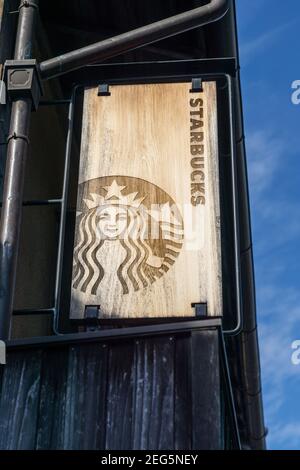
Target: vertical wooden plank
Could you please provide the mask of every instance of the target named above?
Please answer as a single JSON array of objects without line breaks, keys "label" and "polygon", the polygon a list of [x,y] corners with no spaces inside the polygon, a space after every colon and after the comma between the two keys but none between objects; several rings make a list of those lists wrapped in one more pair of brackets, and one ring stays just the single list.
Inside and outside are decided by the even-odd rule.
[{"label": "vertical wooden plank", "polygon": [[120,344],[112,344],[109,348],[107,399],[106,402],[107,409],[106,420],[106,433],[105,448],[108,450],[125,450],[132,449],[132,422],[133,418],[132,414],[133,402],[134,372],[133,368],[134,360],[134,342],[127,342]]},{"label": "vertical wooden plank", "polygon": [[4,369],[2,380],[0,403],[0,449],[10,450],[35,449],[36,439],[36,430],[40,392],[41,355],[41,351],[27,352],[14,353],[8,354],[7,363]]},{"label": "vertical wooden plank", "polygon": [[134,420],[133,427],[133,449],[138,450],[143,450],[148,449],[149,426],[151,419],[151,405],[153,390],[153,368],[151,364],[153,365],[153,344],[148,340],[137,340],[136,343],[134,369],[134,392],[133,415]]},{"label": "vertical wooden plank", "polygon": [[205,331],[193,332],[191,335],[191,354],[192,400],[192,412],[193,426],[192,449],[197,450],[216,450],[221,449],[221,425],[220,381],[218,331]]},{"label": "vertical wooden plank", "polygon": [[180,336],[176,337],[175,350],[175,419],[175,450],[190,450],[192,447],[192,428],[193,424],[192,409],[192,395],[191,372],[191,359],[190,336]]},{"label": "vertical wooden plank", "polygon": [[67,388],[65,400],[64,437],[63,449],[104,449],[105,445],[105,419],[106,413],[105,406],[106,402],[107,376],[107,348],[100,343],[93,345],[87,345],[75,347],[71,347],[69,351],[69,361],[67,379]]},{"label": "vertical wooden plank", "polygon": [[67,374],[68,368],[68,349],[65,348],[60,350],[52,349],[44,351],[42,360],[41,385],[38,419],[37,426],[37,432],[36,449],[41,450],[64,449],[64,437],[63,432],[66,407]]},{"label": "vertical wooden plank", "polygon": [[[106,350],[102,348],[101,344],[75,347],[57,352],[50,351],[45,356],[48,366],[43,375],[40,408],[40,415],[37,444],[38,449],[104,449],[105,421],[106,360],[107,356]],[[57,368],[59,363],[59,373]]]},{"label": "vertical wooden plank", "polygon": [[135,363],[135,386],[134,415],[134,430],[133,449],[165,450],[174,448],[174,339],[165,337],[163,338],[148,340],[139,340],[136,346]]}]

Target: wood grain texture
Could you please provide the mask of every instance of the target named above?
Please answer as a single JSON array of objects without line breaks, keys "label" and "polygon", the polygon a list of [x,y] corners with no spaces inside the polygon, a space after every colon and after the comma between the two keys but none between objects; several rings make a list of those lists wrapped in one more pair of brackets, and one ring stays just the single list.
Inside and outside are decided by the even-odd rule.
[{"label": "wood grain texture", "polygon": [[101,315],[108,317],[147,317],[190,316],[194,314],[192,303],[207,303],[209,315],[222,315],[219,186],[217,136],[216,92],[214,83],[205,83],[203,93],[190,93],[191,83],[160,84],[110,86],[111,96],[98,96],[97,88],[88,88],[85,92],[74,255],[71,308],[71,318],[83,318],[85,305],[101,305]]},{"label": "wood grain texture", "polygon": [[191,361],[192,352],[191,349],[191,335],[176,337],[175,348],[174,366],[175,374],[175,396],[174,400],[175,404],[174,429],[174,450],[184,450],[186,451],[192,449],[193,422],[193,418],[191,402],[192,392]]},{"label": "wood grain texture", "polygon": [[0,449],[11,450],[35,449],[36,432],[38,416],[39,398],[40,385],[41,381],[41,353],[35,350],[34,354],[26,352],[17,353],[13,356],[8,356],[8,362],[4,369],[2,377],[0,403]]},{"label": "wood grain texture", "polygon": [[[41,379],[40,389],[35,398],[38,402],[38,418],[36,432],[36,439],[35,448],[38,450],[45,450],[64,449],[65,443],[65,425],[67,410],[72,404],[66,403],[67,380],[68,364],[68,355],[65,350],[59,349],[55,351],[44,351],[42,354]],[[59,374],[58,371],[58,363],[59,365]]]},{"label": "wood grain texture", "polygon": [[111,450],[125,450],[132,447],[133,423],[133,418],[134,376],[135,371],[133,367],[134,359],[135,346],[133,342],[121,343],[117,348],[111,347],[109,351],[107,385],[106,418],[105,448]]},{"label": "wood grain texture", "polygon": [[[191,369],[192,391],[192,414],[193,418],[192,431],[192,448],[200,450],[222,450],[222,444],[221,438],[222,434],[221,409],[221,388],[219,367],[216,366],[219,360],[219,340],[217,331],[207,331],[204,333],[199,331],[191,333]],[[207,373],[214,368],[214,373]],[[206,428],[210,432],[203,432]],[[201,416],[201,420],[195,418]]]},{"label": "wood grain texture", "polygon": [[[43,350],[9,351],[6,366],[0,369],[0,450],[34,449],[45,450],[144,450],[180,450],[219,449],[225,425],[221,417],[218,330],[203,330],[194,334],[166,336],[113,341],[105,343],[99,342],[55,348],[45,346]],[[225,401],[225,415],[229,412]]]},{"label": "wood grain texture", "polygon": [[136,344],[134,370],[135,368],[133,411],[134,409],[133,444],[133,449],[165,450],[174,448],[174,413],[175,401],[174,396],[175,366],[174,362],[175,338],[157,338],[155,339],[139,340]]}]

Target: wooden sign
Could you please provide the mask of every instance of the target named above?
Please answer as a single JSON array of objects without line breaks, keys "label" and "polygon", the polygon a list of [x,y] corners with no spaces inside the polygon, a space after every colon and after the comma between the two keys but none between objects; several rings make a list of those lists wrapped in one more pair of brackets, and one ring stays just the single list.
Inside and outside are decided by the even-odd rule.
[{"label": "wooden sign", "polygon": [[98,88],[85,89],[77,210],[71,304],[71,318],[83,318],[86,305],[100,305],[102,317],[150,317],[195,316],[194,303],[207,303],[208,315],[222,315],[220,225],[216,95],[215,82],[204,83],[203,92],[191,92],[191,83],[181,83],[110,86],[110,96],[98,96]]}]

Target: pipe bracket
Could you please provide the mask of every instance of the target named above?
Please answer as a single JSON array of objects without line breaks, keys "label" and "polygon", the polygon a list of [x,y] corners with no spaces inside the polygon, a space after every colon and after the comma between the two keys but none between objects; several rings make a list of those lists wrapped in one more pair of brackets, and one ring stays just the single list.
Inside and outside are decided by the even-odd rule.
[{"label": "pipe bracket", "polygon": [[20,5],[18,9],[19,12],[22,9],[20,8],[27,7],[25,8],[31,7],[36,9],[40,9],[39,8],[38,4],[33,1],[29,0],[24,0]]},{"label": "pipe bracket", "polygon": [[39,8],[38,4],[32,1],[26,0],[24,0],[20,5],[17,10],[11,11],[8,13],[12,15],[15,14],[19,14],[21,9],[25,7],[25,8],[29,8],[30,7],[35,9],[38,10]]},{"label": "pipe bracket", "polygon": [[15,133],[9,135],[7,139],[7,144],[11,141],[9,140],[15,139],[13,140],[21,139],[23,140],[29,145],[30,142],[28,137],[26,135],[20,134],[16,134],[16,132],[13,132]]}]

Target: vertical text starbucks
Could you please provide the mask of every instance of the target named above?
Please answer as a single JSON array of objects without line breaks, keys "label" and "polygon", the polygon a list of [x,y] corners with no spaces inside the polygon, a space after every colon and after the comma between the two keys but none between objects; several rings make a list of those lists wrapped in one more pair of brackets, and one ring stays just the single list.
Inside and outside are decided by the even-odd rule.
[{"label": "vertical text starbucks", "polygon": [[194,206],[200,205],[205,205],[206,199],[205,155],[204,136],[204,124],[203,117],[204,119],[203,100],[200,98],[194,99],[193,97],[190,101],[190,149],[191,159],[190,163],[192,168],[191,175],[191,204]]}]

